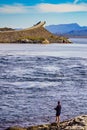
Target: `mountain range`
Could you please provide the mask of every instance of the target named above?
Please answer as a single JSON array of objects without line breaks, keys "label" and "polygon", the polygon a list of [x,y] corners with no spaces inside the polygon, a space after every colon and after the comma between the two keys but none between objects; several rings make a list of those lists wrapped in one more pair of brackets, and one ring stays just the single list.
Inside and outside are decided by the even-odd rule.
[{"label": "mountain range", "polygon": [[75,23],[69,23],[71,24],[66,24],[52,25],[46,26],[45,28],[52,33],[59,35],[62,35],[72,37],[77,37],[75,36],[82,37],[87,37],[87,26],[80,26],[79,24]]}]

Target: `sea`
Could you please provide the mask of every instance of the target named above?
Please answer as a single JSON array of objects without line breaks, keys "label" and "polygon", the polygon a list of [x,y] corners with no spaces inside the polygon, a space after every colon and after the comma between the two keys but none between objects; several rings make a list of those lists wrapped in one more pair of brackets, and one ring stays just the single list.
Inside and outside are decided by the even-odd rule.
[{"label": "sea", "polygon": [[54,109],[56,106],[58,101],[62,102],[61,103],[62,108],[61,115],[61,121],[67,120],[79,115],[82,115],[87,114],[87,39],[85,38],[71,38],[70,40],[74,43],[68,44],[58,44],[56,43],[43,45],[39,44],[0,44],[0,130],[4,130],[9,127],[14,126],[28,127],[28,126],[44,124],[55,122],[55,113],[56,113]]}]

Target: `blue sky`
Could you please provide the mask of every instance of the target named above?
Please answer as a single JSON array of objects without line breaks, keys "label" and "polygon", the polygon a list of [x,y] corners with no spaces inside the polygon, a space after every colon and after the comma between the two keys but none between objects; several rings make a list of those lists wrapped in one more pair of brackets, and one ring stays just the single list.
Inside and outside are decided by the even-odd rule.
[{"label": "blue sky", "polygon": [[21,28],[26,28],[32,26],[34,24],[35,24],[40,21],[46,21],[46,25],[55,24],[61,24],[76,23],[80,24],[82,26],[87,26],[87,0],[0,0],[0,27],[4,27]]}]

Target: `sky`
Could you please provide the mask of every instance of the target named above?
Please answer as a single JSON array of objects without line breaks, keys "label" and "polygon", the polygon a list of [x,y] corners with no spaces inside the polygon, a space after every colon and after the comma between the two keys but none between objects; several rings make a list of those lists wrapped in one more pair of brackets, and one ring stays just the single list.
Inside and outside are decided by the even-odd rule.
[{"label": "sky", "polygon": [[21,28],[27,28],[32,26],[40,21],[46,21],[46,25],[53,25],[62,24],[77,23],[81,26],[87,26],[87,0],[0,0],[0,27],[4,27]]}]

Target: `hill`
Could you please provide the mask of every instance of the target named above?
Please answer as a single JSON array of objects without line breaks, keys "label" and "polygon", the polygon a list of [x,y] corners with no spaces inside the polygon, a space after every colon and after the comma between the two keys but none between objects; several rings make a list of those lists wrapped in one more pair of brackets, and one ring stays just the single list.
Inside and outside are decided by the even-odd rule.
[{"label": "hill", "polygon": [[2,28],[0,28],[0,31],[10,31],[14,30],[14,29],[6,27]]},{"label": "hill", "polygon": [[70,24],[66,24],[52,25],[46,26],[46,29],[52,33],[59,35],[68,36],[79,36],[84,37],[82,36],[87,37],[87,26],[81,26],[76,23],[72,23]]},{"label": "hill", "polygon": [[41,22],[41,21],[39,22],[32,27],[26,29],[20,30],[4,31],[0,32],[0,43],[69,43],[69,40],[65,37],[57,36],[48,31],[43,27],[45,23],[46,22]]}]

